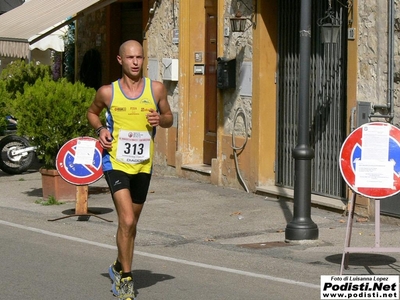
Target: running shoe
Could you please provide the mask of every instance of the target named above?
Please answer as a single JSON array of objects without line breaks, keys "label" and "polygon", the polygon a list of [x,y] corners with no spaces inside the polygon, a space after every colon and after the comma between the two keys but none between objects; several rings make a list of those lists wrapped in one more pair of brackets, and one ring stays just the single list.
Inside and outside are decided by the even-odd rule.
[{"label": "running shoe", "polygon": [[127,278],[122,278],[120,281],[120,285],[118,291],[118,299],[129,300],[136,300],[136,297],[134,289],[134,285],[132,277],[125,277]]},{"label": "running shoe", "polygon": [[114,296],[118,296],[118,291],[120,286],[121,274],[121,273],[116,271],[114,267],[115,263],[111,265],[110,264],[108,271],[110,278],[112,282],[112,287],[111,289],[114,295]]}]

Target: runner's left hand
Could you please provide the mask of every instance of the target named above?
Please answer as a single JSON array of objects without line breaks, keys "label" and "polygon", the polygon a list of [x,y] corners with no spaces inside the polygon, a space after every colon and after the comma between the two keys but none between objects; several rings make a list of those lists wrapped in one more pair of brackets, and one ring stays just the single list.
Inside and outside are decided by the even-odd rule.
[{"label": "runner's left hand", "polygon": [[153,110],[155,109],[150,109],[148,114],[146,116],[149,123],[152,127],[155,127],[159,125],[160,121],[160,116],[157,111]]}]

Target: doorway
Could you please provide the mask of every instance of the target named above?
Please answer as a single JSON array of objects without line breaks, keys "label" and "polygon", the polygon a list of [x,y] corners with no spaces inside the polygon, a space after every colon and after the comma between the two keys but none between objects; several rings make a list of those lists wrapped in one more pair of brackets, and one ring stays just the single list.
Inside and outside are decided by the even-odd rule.
[{"label": "doorway", "polygon": [[[347,31],[347,10],[339,3],[334,3],[333,8],[336,18],[340,19],[342,25],[337,42],[325,44],[321,42],[319,29],[317,25],[318,19],[324,16],[328,3],[317,0],[312,0],[312,29],[310,92],[310,144],[316,154],[312,162],[312,193],[318,195],[341,199],[346,199],[346,186],[341,176],[338,162],[340,149],[346,135],[346,109]],[[297,143],[298,94],[299,60],[299,41],[298,37],[300,20],[300,1],[283,0],[279,2],[279,42],[278,83],[278,137],[276,185],[289,188],[294,188],[294,160],[291,154]]]},{"label": "doorway", "polygon": [[206,29],[205,52],[205,79],[204,120],[203,158],[203,163],[211,166],[211,159],[217,157],[217,74],[216,70],[217,56],[217,0],[206,1],[205,12],[206,10]]},{"label": "doorway", "polygon": [[108,26],[109,30],[108,34],[109,42],[108,44],[111,60],[108,67],[110,76],[109,83],[121,77],[121,68],[116,59],[119,50],[119,46],[124,42],[131,39],[136,40],[141,43],[143,42],[142,17],[143,3],[132,0],[130,1],[113,3],[109,7],[110,21]]}]

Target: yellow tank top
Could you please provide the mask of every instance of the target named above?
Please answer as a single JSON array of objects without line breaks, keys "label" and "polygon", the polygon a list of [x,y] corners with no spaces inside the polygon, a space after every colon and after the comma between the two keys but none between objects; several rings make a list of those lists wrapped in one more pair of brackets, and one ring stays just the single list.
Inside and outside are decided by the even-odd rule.
[{"label": "yellow tank top", "polygon": [[114,170],[118,170],[123,171],[129,174],[136,174],[140,172],[151,174],[154,146],[154,141],[155,129],[148,122],[146,116],[150,109],[157,110],[157,105],[153,96],[151,86],[151,80],[144,77],[144,85],[143,90],[140,96],[136,98],[130,98],[125,95],[120,86],[120,81],[118,80],[112,83],[112,100],[110,106],[107,110],[106,117],[107,128],[111,133],[113,138],[112,143],[112,149],[103,153],[103,171]]}]

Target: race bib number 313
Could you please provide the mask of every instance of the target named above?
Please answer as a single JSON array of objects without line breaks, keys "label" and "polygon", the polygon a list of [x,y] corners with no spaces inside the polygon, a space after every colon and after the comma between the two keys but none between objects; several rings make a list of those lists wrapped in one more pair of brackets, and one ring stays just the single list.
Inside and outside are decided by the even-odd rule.
[{"label": "race bib number 313", "polygon": [[117,150],[117,160],[126,163],[134,164],[142,162],[148,160],[150,157],[150,148],[151,136],[148,131],[134,131],[120,130],[118,139]]}]

